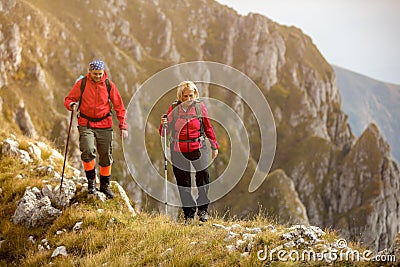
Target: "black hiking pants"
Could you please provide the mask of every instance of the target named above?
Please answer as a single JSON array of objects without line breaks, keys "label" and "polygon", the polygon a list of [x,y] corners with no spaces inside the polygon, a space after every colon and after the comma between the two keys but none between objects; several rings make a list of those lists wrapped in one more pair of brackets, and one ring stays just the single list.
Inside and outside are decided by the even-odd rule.
[{"label": "black hiking pants", "polygon": [[[204,144],[201,148],[192,152],[178,152],[171,150],[171,158],[173,166],[173,170],[177,183],[185,219],[190,218],[194,218],[196,211],[196,207],[200,211],[208,211],[208,206],[210,201],[208,197],[209,183],[208,161],[207,148]],[[196,200],[194,200],[191,190],[191,163],[196,171],[195,178],[196,184],[198,191],[198,196]]]}]

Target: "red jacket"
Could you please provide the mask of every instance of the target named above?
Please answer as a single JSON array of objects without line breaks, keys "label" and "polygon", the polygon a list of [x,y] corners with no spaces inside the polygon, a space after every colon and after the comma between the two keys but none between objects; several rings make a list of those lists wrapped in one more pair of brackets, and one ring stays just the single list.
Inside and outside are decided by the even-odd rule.
[{"label": "red jacket", "polygon": [[[110,105],[108,100],[109,98],[105,81],[107,77],[106,71],[104,74],[100,82],[96,83],[91,79],[90,72],[86,76],[87,80],[85,89],[81,99],[80,112],[91,118],[101,118],[110,112]],[[119,129],[127,129],[126,118],[126,111],[121,97],[114,83],[110,81],[111,88],[110,93],[110,98],[119,121]],[[111,128],[113,124],[112,120],[112,116],[110,116],[98,122],[90,122],[86,119],[82,117],[78,117],[78,125],[82,126],[86,126],[89,124],[93,128]],[[68,109],[71,102],[78,102],[81,95],[80,85],[81,86],[82,79],[78,80],[64,100],[64,106]]]},{"label": "red jacket", "polygon": [[[180,104],[176,107],[178,110],[178,115],[176,119],[175,128],[175,134],[172,138],[176,140],[188,140],[195,139],[200,137],[200,122],[197,117],[195,105],[193,103],[185,112]],[[203,121],[204,133],[209,140],[211,144],[211,149],[218,149],[218,145],[214,131],[208,116],[208,112],[204,104],[205,103],[200,102],[202,112],[201,116]],[[189,142],[178,142],[174,141],[174,151],[187,152],[191,152],[196,150],[201,147],[201,141]],[[173,119],[172,104],[169,108],[167,113],[168,117],[168,126],[173,127],[171,123]],[[159,131],[162,137],[164,135],[163,130],[163,126],[164,125],[160,124]],[[181,118],[180,115],[185,116],[193,116],[193,118]],[[167,126],[167,136],[169,131]]]}]

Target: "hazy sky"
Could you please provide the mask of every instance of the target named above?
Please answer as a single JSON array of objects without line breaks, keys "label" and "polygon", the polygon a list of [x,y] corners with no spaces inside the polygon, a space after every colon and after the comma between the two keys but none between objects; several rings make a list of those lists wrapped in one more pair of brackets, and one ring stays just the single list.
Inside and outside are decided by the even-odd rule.
[{"label": "hazy sky", "polygon": [[219,2],[233,8],[244,16],[249,12],[260,13],[280,24],[299,27],[306,34],[310,36],[320,51],[329,63],[337,65],[381,81],[400,84],[400,0],[216,0]]}]

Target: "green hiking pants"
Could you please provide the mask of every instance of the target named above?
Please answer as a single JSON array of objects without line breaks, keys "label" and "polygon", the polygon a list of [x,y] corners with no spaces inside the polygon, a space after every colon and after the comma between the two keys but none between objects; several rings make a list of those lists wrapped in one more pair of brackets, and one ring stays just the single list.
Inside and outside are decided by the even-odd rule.
[{"label": "green hiking pants", "polygon": [[98,161],[100,166],[105,167],[111,165],[113,161],[112,154],[112,148],[113,132],[112,128],[101,129],[97,128],[91,128],[84,126],[78,126],[79,134],[79,146],[81,153],[82,151],[81,157],[82,161],[89,162],[96,158],[96,151],[100,157]]}]

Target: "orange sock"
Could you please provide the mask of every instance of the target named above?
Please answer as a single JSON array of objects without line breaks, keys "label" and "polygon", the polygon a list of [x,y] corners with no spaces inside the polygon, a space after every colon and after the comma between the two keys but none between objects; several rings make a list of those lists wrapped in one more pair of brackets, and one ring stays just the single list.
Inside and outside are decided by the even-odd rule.
[{"label": "orange sock", "polygon": [[110,176],[111,174],[111,165],[107,166],[104,166],[106,167],[100,166],[100,175],[103,176]]},{"label": "orange sock", "polygon": [[83,165],[85,171],[89,171],[94,169],[95,167],[95,160],[93,160],[89,162],[82,161]]}]

